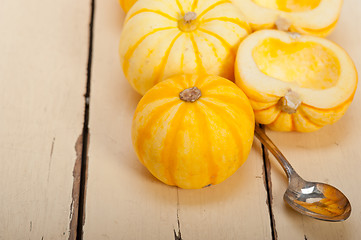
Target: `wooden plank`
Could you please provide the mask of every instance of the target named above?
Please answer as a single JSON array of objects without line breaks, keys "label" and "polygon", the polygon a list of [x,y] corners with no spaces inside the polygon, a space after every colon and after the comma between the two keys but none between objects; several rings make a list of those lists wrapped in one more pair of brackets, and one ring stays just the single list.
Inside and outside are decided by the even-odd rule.
[{"label": "wooden plank", "polygon": [[76,227],[77,203],[75,194],[73,197],[73,184],[79,187],[73,176],[74,166],[81,153],[81,141],[76,142],[82,131],[84,115],[84,96],[86,80],[90,7],[89,0],[76,1],[68,0],[40,1],[16,1],[8,0],[0,2],[0,151],[0,239],[74,239]]},{"label": "wooden plank", "polygon": [[224,182],[218,185],[200,190],[192,191],[179,189],[179,216],[181,223],[182,239],[210,239],[214,240],[223,239],[272,239],[270,218],[267,203],[267,194],[264,183],[262,152],[261,145],[255,140],[249,157],[244,165],[232,176]]},{"label": "wooden plank", "polygon": [[91,96],[90,107],[90,132],[89,161],[86,203],[86,214],[83,239],[172,239],[181,234],[182,239],[271,239],[271,230],[268,209],[266,202],[267,198],[262,172],[263,166],[262,154],[259,143],[255,144],[249,159],[231,178],[221,184],[200,190],[183,190],[164,185],[151,176],[138,160],[133,150],[130,134],[132,117],[136,106],[140,98],[130,86],[123,76],[118,57],[118,42],[124,17],[122,11],[116,1],[107,1],[96,5],[94,39],[94,46]]},{"label": "wooden plank", "polygon": [[[360,227],[361,217],[361,194],[359,184],[361,180],[361,176],[359,172],[361,168],[361,155],[360,142],[361,130],[359,126],[361,119],[361,94],[358,88],[354,101],[345,116],[338,122],[313,133],[280,133],[268,131],[269,135],[289,159],[301,176],[308,180],[325,182],[335,186],[344,192],[349,199],[353,209],[351,216],[347,221],[340,223],[323,222],[302,216],[287,207],[283,201],[283,194],[287,186],[287,181],[282,169],[278,165],[277,161],[272,157],[271,161],[272,167],[271,175],[273,190],[273,208],[278,239],[303,239],[313,240],[324,239],[339,239],[355,240],[360,239],[361,231]],[[355,62],[357,69],[361,70],[361,34],[359,26],[359,16],[361,12],[361,2],[357,0],[344,1],[343,9],[338,26],[329,38],[345,48]]]},{"label": "wooden plank", "polygon": [[134,111],[140,97],[129,85],[125,79],[121,70],[118,54],[118,43],[124,17],[123,13],[117,1],[106,1],[95,5],[94,45],[91,89],[89,133],[90,132],[89,161],[84,232],[84,239],[172,239],[174,234],[173,230],[177,225],[176,213],[177,209],[177,193],[176,188],[168,187],[153,178],[137,159],[132,147],[130,135],[131,123]]}]

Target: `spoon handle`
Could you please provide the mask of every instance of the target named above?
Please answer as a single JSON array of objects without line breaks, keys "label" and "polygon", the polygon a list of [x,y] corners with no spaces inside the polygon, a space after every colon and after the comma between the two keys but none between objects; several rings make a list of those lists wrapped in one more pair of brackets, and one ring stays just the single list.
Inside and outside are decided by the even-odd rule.
[{"label": "spoon handle", "polygon": [[281,165],[286,173],[289,180],[290,180],[292,176],[298,175],[293,168],[286,158],[277,147],[271,140],[258,125],[257,123],[255,126],[255,135],[261,142],[275,157]]}]

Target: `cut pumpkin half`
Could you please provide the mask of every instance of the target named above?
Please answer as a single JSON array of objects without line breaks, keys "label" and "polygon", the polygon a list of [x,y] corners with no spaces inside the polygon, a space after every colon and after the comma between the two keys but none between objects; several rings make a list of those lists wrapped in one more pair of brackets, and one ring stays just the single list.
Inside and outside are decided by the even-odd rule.
[{"label": "cut pumpkin half", "polygon": [[275,30],[262,30],[252,34],[242,42],[238,50],[235,69],[236,84],[244,91],[249,98],[255,113],[256,121],[278,131],[294,131],[307,132],[314,131],[326,125],[336,122],[345,112],[353,99],[357,85],[357,73],[353,62],[346,52],[336,44],[326,39]]},{"label": "cut pumpkin half", "polygon": [[342,6],[343,0],[232,0],[236,6],[237,6],[241,9],[254,30],[277,28],[280,30],[287,30],[304,34],[313,35],[324,37],[331,33],[335,26],[338,20]]}]

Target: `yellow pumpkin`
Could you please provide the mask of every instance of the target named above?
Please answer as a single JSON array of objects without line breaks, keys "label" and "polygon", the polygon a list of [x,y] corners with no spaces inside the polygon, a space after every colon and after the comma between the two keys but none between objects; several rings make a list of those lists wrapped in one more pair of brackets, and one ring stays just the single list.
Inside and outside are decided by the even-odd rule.
[{"label": "yellow pumpkin", "polygon": [[120,57],[123,70],[125,76],[136,91],[143,94],[158,82],[176,74],[197,74],[204,73],[218,75],[230,79],[234,79],[234,64],[236,51],[242,39],[251,32],[249,25],[244,21],[242,13],[228,0],[205,0],[201,1],[185,0],[181,1],[173,0],[144,1],[140,0],[131,9],[127,15],[120,42]]},{"label": "yellow pumpkin", "polygon": [[119,2],[121,6],[125,13],[127,13],[137,0],[119,0]]},{"label": "yellow pumpkin", "polygon": [[343,0],[232,0],[236,6],[237,6],[242,10],[250,24],[254,30],[277,28],[280,30],[288,30],[292,32],[299,32],[299,33],[324,37],[331,33],[335,27],[341,11]]},{"label": "yellow pumpkin", "polygon": [[357,85],[357,72],[352,60],[344,50],[333,42],[322,38],[291,33],[274,30],[262,30],[252,34],[239,46],[235,69],[236,84],[241,87],[249,98],[255,113],[256,121],[278,131],[294,131],[307,132],[314,131],[328,124],[334,123],[344,115],[354,96]]},{"label": "yellow pumpkin", "polygon": [[234,173],[246,160],[250,151],[253,140],[254,122],[253,110],[245,94],[232,82],[219,76],[205,75],[177,75],[159,83],[149,90],[143,97],[136,108],[132,128],[132,139],[135,150],[141,163],[157,178],[166,184],[188,189],[200,188],[222,182]]}]

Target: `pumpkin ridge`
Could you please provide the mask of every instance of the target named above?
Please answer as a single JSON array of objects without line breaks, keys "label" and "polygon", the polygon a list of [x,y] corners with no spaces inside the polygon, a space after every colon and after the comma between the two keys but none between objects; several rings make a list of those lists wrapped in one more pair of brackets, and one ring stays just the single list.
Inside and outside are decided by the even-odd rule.
[{"label": "pumpkin ridge", "polygon": [[235,54],[233,50],[231,45],[220,36],[217,34],[213,32],[207,30],[203,28],[198,28],[198,30],[214,37],[219,40],[224,48],[227,49],[227,48],[229,49],[231,54],[234,56],[235,56]]},{"label": "pumpkin ridge", "polygon": [[217,48],[216,48],[215,44],[208,40],[207,37],[201,36],[198,33],[198,37],[203,39],[212,50],[214,54],[215,58],[216,56],[217,61],[221,63],[222,61],[222,60],[219,56],[217,52]]},{"label": "pumpkin ridge", "polygon": [[199,19],[211,10],[220,5],[228,3],[232,3],[231,2],[230,0],[222,0],[224,1],[220,1],[215,3],[211,5],[207,8],[201,13],[198,16]]},{"label": "pumpkin ridge", "polygon": [[192,11],[194,11],[198,4],[198,0],[194,0],[192,4],[192,9],[191,7]]},{"label": "pumpkin ridge", "polygon": [[176,180],[173,174],[177,165],[177,158],[176,153],[177,155],[176,149],[177,135],[178,131],[177,131],[183,122],[182,119],[184,115],[186,108],[186,104],[181,103],[178,109],[173,118],[169,124],[168,130],[164,139],[163,142],[164,147],[161,151],[161,158],[160,160],[164,166],[165,172],[165,177],[167,180],[169,185],[176,185]]},{"label": "pumpkin ridge", "polygon": [[[215,113],[215,115],[222,119],[225,123],[226,126],[229,130],[229,132],[233,139],[236,146],[241,146],[243,141],[242,141],[240,136],[243,134],[238,134],[242,131],[232,123],[237,120],[232,115],[216,104],[209,101],[203,98],[200,102],[206,107],[208,108],[208,111],[211,111]],[[239,148],[238,147],[239,153],[239,154],[245,161],[243,150]],[[229,118],[224,117],[225,113],[234,121],[230,121]],[[208,106],[211,105],[212,107]]]},{"label": "pumpkin ridge", "polygon": [[[257,119],[262,119],[259,121],[257,121],[261,124],[269,124],[273,123],[281,112],[282,111],[278,108],[276,107],[265,111],[260,111],[258,112],[254,111],[255,117]],[[264,116],[266,116],[265,115],[269,116],[265,119],[261,117]]]},{"label": "pumpkin ridge", "polygon": [[182,15],[186,14],[185,13],[183,8],[180,2],[178,1],[180,0],[176,0],[176,3]]},{"label": "pumpkin ridge", "polygon": [[161,106],[168,103],[173,102],[178,100],[178,97],[173,96],[167,97],[169,96],[162,96],[162,99],[160,100],[146,99],[142,99],[142,104],[147,106],[144,106],[140,108],[137,109],[137,113],[138,111],[139,113],[145,110],[146,110],[148,105],[153,105],[151,106],[153,110],[156,109]]},{"label": "pumpkin ridge", "polygon": [[188,88],[195,86],[192,83],[194,76],[195,75],[189,74],[182,74],[183,79],[184,80],[180,82],[181,88],[180,90],[179,88],[179,92],[180,92],[185,89]]},{"label": "pumpkin ridge", "polygon": [[183,70],[184,68],[184,52],[182,52],[180,64],[181,68],[180,66],[181,72],[185,71]]},{"label": "pumpkin ridge", "polygon": [[291,125],[290,123],[290,129],[291,131],[295,131],[297,129],[295,125],[295,123],[294,114],[290,114],[290,121]]},{"label": "pumpkin ridge", "polygon": [[[232,108],[237,109],[240,111],[247,109],[248,109],[248,104],[241,100],[244,100],[240,97],[236,97],[230,96],[225,95],[229,92],[226,92],[226,94],[204,94],[203,99],[213,102],[212,99],[222,103],[225,104],[232,106]],[[252,109],[249,109],[249,114],[252,114]],[[238,104],[235,104],[236,103]]]},{"label": "pumpkin ridge", "polygon": [[184,70],[184,56],[185,58],[184,54],[185,50],[184,51],[185,47],[185,41],[183,41],[182,46],[182,51],[180,61],[180,68],[181,72],[184,72],[183,68]]},{"label": "pumpkin ridge", "polygon": [[277,103],[275,103],[275,104],[268,107],[261,109],[254,110],[256,109],[253,110],[256,112],[258,112],[265,111],[277,106]]},{"label": "pumpkin ridge", "polygon": [[274,125],[276,122],[280,117],[282,113],[282,111],[279,111],[277,115],[274,120],[270,123],[267,125]]},{"label": "pumpkin ridge", "polygon": [[213,88],[215,88],[219,86],[221,84],[222,84],[219,80],[215,80],[213,81],[205,81],[199,86],[203,89],[201,90],[205,92]]},{"label": "pumpkin ridge", "polygon": [[155,78],[154,76],[155,82],[152,84],[154,85],[162,80],[162,79],[167,62],[170,54],[173,47],[173,46],[178,38],[183,34],[183,32],[179,32],[174,38],[169,45],[162,59],[160,64],[157,66],[155,71],[154,72]]},{"label": "pumpkin ridge", "polygon": [[232,109],[238,109],[233,111],[236,113],[239,114],[243,112],[243,114],[253,114],[253,109],[248,107],[248,104],[241,100],[245,100],[235,97],[229,97],[221,94],[215,97],[213,97],[207,94],[201,99],[209,103],[214,104],[214,102],[219,102],[217,103],[229,106],[232,106],[231,110]]},{"label": "pumpkin ridge", "polygon": [[195,76],[192,74],[187,74],[187,83],[185,87],[186,88],[196,87],[200,89],[202,93],[203,96],[203,89],[201,90],[202,83],[207,80],[207,78],[203,79],[205,78],[201,75],[197,75]]},{"label": "pumpkin ridge", "polygon": [[124,57],[124,61],[123,65],[124,75],[126,76],[128,75],[129,61],[134,52],[141,43],[148,37],[158,32],[173,29],[177,28],[175,27],[165,27],[163,28],[157,28],[141,37],[133,46],[129,47],[128,51],[125,53]]},{"label": "pumpkin ridge", "polygon": [[203,94],[208,90],[204,89],[205,84],[208,82],[209,82],[210,76],[205,77],[200,75],[196,80],[194,84],[194,85],[200,89],[201,89],[201,90]]},{"label": "pumpkin ridge", "polygon": [[310,121],[306,118],[299,112],[297,112],[296,114],[295,112],[296,131],[301,132],[305,132],[314,131],[322,127],[323,126],[319,126]]},{"label": "pumpkin ridge", "polygon": [[224,17],[209,18],[202,20],[201,24],[202,23],[205,23],[213,21],[216,21],[229,22],[233,23],[246,30],[249,35],[252,31],[250,27],[247,23],[236,18],[232,18],[226,17],[222,16]]},{"label": "pumpkin ridge", "polygon": [[190,40],[192,44],[194,50],[196,61],[196,66],[197,64],[196,70],[197,68],[197,73],[199,73],[206,72],[201,59],[200,56],[200,54],[196,41],[195,41],[193,33],[190,33],[189,38],[190,36]]},{"label": "pumpkin ridge", "polygon": [[314,121],[315,120],[311,118],[308,116],[309,115],[305,113],[301,107],[300,107],[297,112],[298,112],[299,115],[311,124],[316,126],[317,127],[321,128],[323,126],[321,125],[320,125]]},{"label": "pumpkin ridge", "polygon": [[149,9],[143,8],[145,9],[141,9],[137,11],[127,18],[125,22],[126,23],[135,16],[141,13],[147,13],[145,12],[153,13],[157,14],[169,19],[170,20],[174,21],[178,21],[177,19],[159,10]]},{"label": "pumpkin ridge", "polygon": [[[262,102],[255,101],[249,98],[248,98],[251,104],[252,108],[256,111],[269,110],[268,107],[275,106],[278,102],[278,101]],[[246,96],[248,97],[247,94]]]},{"label": "pumpkin ridge", "polygon": [[[139,133],[141,132],[143,136],[142,138],[138,138],[138,142],[134,142],[134,145],[137,149],[141,156],[139,156],[144,165],[145,164],[143,160],[144,151],[144,144],[145,140],[151,136],[150,130],[152,129],[148,126],[151,126],[158,119],[159,119],[161,113],[163,115],[169,112],[174,108],[178,107],[179,104],[174,106],[173,105],[178,101],[176,100],[171,101],[173,102],[166,103],[156,107],[148,117],[146,122],[144,123],[143,127],[139,127],[138,132]],[[139,116],[144,109],[142,109],[142,110],[138,112],[138,116]],[[166,110],[169,109],[168,111],[163,111]]]},{"label": "pumpkin ridge", "polygon": [[[211,134],[209,133],[213,131],[212,130],[209,125],[210,125],[208,121],[207,120],[208,118],[205,110],[203,109],[201,104],[197,104],[195,105],[196,107],[195,108],[197,112],[198,122],[201,127],[200,132],[200,134],[204,135],[204,139],[207,140],[203,142],[203,145],[208,146],[213,146],[211,139]],[[207,165],[208,170],[209,180],[209,184],[215,185],[213,184],[217,183],[217,178],[218,174],[217,173],[219,168],[214,159],[214,156],[213,151],[209,151],[211,153],[205,152],[205,156],[207,160],[208,166]],[[207,147],[206,147],[202,149],[207,149]]]}]

